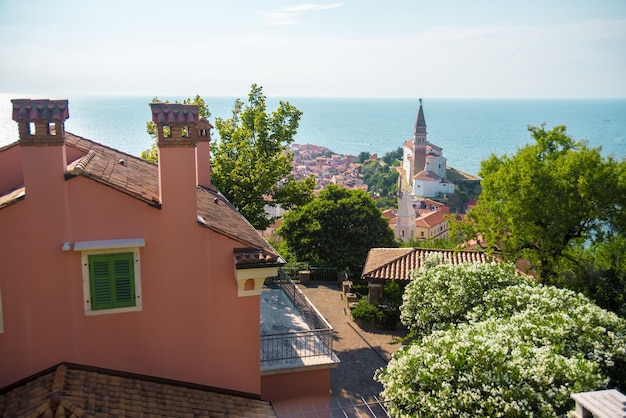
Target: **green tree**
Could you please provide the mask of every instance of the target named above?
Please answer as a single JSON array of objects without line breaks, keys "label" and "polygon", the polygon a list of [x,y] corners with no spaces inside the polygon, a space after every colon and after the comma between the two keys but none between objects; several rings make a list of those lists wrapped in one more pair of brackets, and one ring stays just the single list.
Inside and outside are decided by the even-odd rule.
[{"label": "green tree", "polygon": [[[376,205],[381,209],[396,208],[398,207],[397,195],[398,191],[398,182],[399,172],[394,168],[398,163],[397,156],[400,149],[387,153],[380,159],[362,164],[360,168],[360,174],[362,174],[364,183],[368,185],[368,191],[376,201]],[[369,153],[360,153],[365,154],[369,157]]]},{"label": "green tree", "polygon": [[215,123],[220,139],[212,147],[212,181],[228,199],[250,222],[256,229],[264,229],[274,221],[267,217],[264,209],[265,205],[275,206],[279,205],[287,210],[306,203],[312,199],[316,181],[313,176],[297,181],[291,172],[293,153],[289,151],[289,146],[293,141],[296,134],[302,112],[287,102],[280,101],[277,110],[268,115],[266,105],[266,97],[262,91],[262,87],[253,84],[246,103],[238,98],[234,104],[231,117],[227,119],[216,118]]},{"label": "green tree", "polygon": [[[234,103],[231,119],[216,118],[215,123],[220,139],[212,143],[212,182],[248,220],[256,229],[266,229],[274,220],[265,214],[265,205],[274,206],[279,205],[287,210],[306,203],[312,199],[315,186],[315,178],[311,176],[297,181],[291,172],[293,153],[288,150],[296,134],[302,112],[287,102],[280,101],[278,109],[270,114],[267,113],[266,98],[262,91],[262,87],[253,84],[246,103],[238,98]],[[194,98],[186,98],[182,104],[197,104],[199,108],[199,116],[208,119],[211,113],[204,100],[198,95]],[[158,149],[155,142],[150,148],[142,152],[141,158],[158,163]],[[156,137],[156,127],[152,121],[147,121],[146,130],[151,136]],[[162,102],[159,98],[155,97],[152,102]]]},{"label": "green tree", "polygon": [[370,154],[371,153],[363,151],[365,152],[360,152],[357,158],[359,163],[363,163],[370,158]]},{"label": "green tree", "polygon": [[284,239],[291,253],[300,261],[305,261],[320,265],[334,266],[346,269],[351,277],[359,277],[370,247],[396,247],[394,235],[370,196],[362,190],[351,190],[330,184],[326,189],[322,190],[317,197],[305,205],[298,207],[286,214],[278,232]]},{"label": "green tree", "polygon": [[401,163],[403,156],[403,151],[402,147],[398,147],[398,148],[392,151],[387,152],[382,158],[382,159],[387,165],[392,166],[399,166]]},{"label": "green tree", "polygon": [[482,191],[476,207],[469,211],[467,221],[451,225],[451,232],[466,238],[482,237],[489,248],[509,260],[527,259],[543,281],[549,282],[566,268],[580,268],[579,261],[575,255],[578,248],[605,242],[613,236],[623,234],[626,223],[626,161],[617,161],[611,156],[603,159],[600,148],[589,148],[585,142],[576,142],[566,134],[566,128],[560,125],[549,131],[542,127],[528,127],[536,143],[521,148],[512,156],[504,155],[500,157],[492,154],[487,160],[482,161],[479,174],[482,178]]},{"label": "green tree", "polygon": [[406,348],[396,353],[386,368],[377,371],[374,377],[382,383],[392,416],[431,416],[454,417],[495,416],[561,416],[573,408],[571,393],[613,387],[624,388],[626,381],[626,321],[600,308],[583,295],[569,290],[539,284],[528,278],[516,274],[512,266],[494,264],[453,266],[428,259],[405,290],[401,320],[419,336]]}]

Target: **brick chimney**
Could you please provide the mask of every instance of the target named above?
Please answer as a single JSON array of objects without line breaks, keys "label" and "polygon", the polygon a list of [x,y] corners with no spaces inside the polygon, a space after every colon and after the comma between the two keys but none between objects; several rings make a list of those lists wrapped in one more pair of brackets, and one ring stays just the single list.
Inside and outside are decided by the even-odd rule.
[{"label": "brick chimney", "polygon": [[188,218],[195,222],[197,218],[197,199],[196,195],[197,175],[196,148],[198,141],[198,106],[189,104],[151,103],[152,119],[157,127],[157,139],[159,166],[159,192],[163,211],[169,213],[175,212],[183,218]]},{"label": "brick chimney", "polygon": [[61,191],[64,186],[64,176],[67,170],[67,159],[66,155],[64,121],[69,118],[68,100],[55,100],[41,99],[37,100],[25,99],[12,99],[13,108],[12,117],[18,124],[19,136],[18,142],[21,147],[22,159],[22,167],[27,198],[41,199],[49,202],[57,196],[62,195]]},{"label": "brick chimney", "polygon": [[212,188],[211,179],[210,152],[211,130],[213,127],[205,118],[201,118],[197,126],[198,132],[197,157],[197,185],[207,188]]}]

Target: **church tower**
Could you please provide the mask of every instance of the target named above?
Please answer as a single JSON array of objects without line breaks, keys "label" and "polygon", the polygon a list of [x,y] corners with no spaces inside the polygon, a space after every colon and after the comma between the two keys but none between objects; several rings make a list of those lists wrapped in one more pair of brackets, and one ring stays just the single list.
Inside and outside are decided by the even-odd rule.
[{"label": "church tower", "polygon": [[410,191],[401,192],[402,196],[396,218],[396,224],[394,230],[396,238],[400,239],[405,242],[415,238],[416,218],[416,214],[412,204],[412,197]]},{"label": "church tower", "polygon": [[427,134],[426,129],[426,125],[421,98],[419,99],[420,105],[414,129],[413,144],[414,151],[413,172],[411,177],[424,170],[426,162]]}]

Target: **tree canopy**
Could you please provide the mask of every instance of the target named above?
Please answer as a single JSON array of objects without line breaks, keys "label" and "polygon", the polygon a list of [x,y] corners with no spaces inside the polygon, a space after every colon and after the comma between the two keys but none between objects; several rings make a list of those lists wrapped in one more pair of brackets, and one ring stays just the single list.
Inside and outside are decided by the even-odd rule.
[{"label": "tree canopy", "polygon": [[[235,99],[231,117],[227,119],[217,117],[214,122],[220,137],[211,144],[211,178],[213,183],[256,229],[266,229],[275,220],[268,217],[265,211],[265,205],[274,206],[278,205],[287,210],[306,203],[312,199],[316,181],[313,176],[297,181],[291,172],[293,153],[289,151],[289,146],[293,141],[296,134],[302,112],[287,102],[280,101],[277,109],[268,115],[265,96],[260,86],[253,84],[246,101]],[[199,116],[207,118],[211,115],[205,102],[199,95],[192,99],[186,99],[183,103],[199,104]],[[156,162],[157,155],[156,144],[142,153],[142,158]],[[149,120],[146,130],[154,136],[156,131],[153,123]],[[155,98],[152,102],[161,100]]]},{"label": "tree canopy", "polygon": [[528,127],[536,143],[522,147],[513,155],[497,156],[493,154],[481,163],[479,174],[482,178],[482,192],[475,207],[469,211],[467,222],[451,226],[452,232],[464,234],[465,238],[482,237],[489,249],[510,260],[527,259],[540,278],[548,281],[567,269],[579,269],[579,259],[575,255],[576,250],[591,245],[604,243],[612,237],[622,235],[626,229],[626,161],[616,161],[612,156],[603,158],[600,148],[591,148],[583,141],[576,142],[566,134],[566,128],[559,125],[549,131],[542,127]]},{"label": "tree canopy", "polygon": [[414,334],[415,339],[404,349],[397,352],[386,368],[378,370],[374,377],[384,385],[383,393],[393,416],[411,417],[416,416],[465,417],[484,416],[562,416],[573,408],[572,393],[615,387],[623,389],[626,385],[626,321],[600,308],[583,295],[569,290],[539,284],[526,276],[516,275],[512,265],[487,264],[483,265],[468,264],[455,266],[429,261],[415,275],[414,279],[405,289],[401,320]]},{"label": "tree canopy", "polygon": [[326,189],[322,190],[317,197],[305,205],[296,208],[285,215],[278,232],[285,242],[289,252],[299,261],[306,261],[321,265],[334,266],[347,269],[348,273],[354,277],[360,275],[369,250],[374,247],[396,247],[393,232],[372,199],[365,191],[348,189],[330,184]]},{"label": "tree canopy", "polygon": [[296,134],[302,112],[287,102],[280,101],[277,110],[267,114],[266,98],[260,86],[253,84],[246,103],[238,98],[234,104],[231,117],[227,119],[216,118],[215,123],[220,139],[212,146],[212,180],[217,187],[242,214],[258,229],[264,229],[274,221],[266,217],[264,205],[274,206],[278,205],[287,210],[306,203],[312,199],[315,181],[313,176],[297,181],[291,172],[293,153],[289,151],[289,146],[293,141]]}]

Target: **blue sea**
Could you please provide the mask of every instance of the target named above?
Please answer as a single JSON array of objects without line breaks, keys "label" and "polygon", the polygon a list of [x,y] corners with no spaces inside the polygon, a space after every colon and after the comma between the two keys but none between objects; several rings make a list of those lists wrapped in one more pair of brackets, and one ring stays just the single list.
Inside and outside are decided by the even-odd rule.
[{"label": "blue sea", "polygon": [[[424,98],[423,103],[429,141],[442,147],[449,165],[471,174],[477,174],[482,161],[494,152],[498,155],[515,153],[518,148],[532,142],[527,126],[545,123],[548,129],[558,125],[565,125],[570,136],[577,140],[586,139],[592,147],[602,147],[604,156],[612,154],[619,159],[626,158],[626,99],[557,99],[464,99]],[[286,100],[303,112],[295,142],[315,144],[326,147],[337,153],[357,155],[363,151],[382,155],[399,147],[407,140],[411,139],[420,99],[296,98],[267,98],[268,111],[275,111],[279,100]],[[65,130],[137,156],[152,144],[152,140],[145,132],[146,121],[151,117],[149,105],[152,97],[94,97],[68,97],[70,117]],[[11,118],[11,98],[25,98],[20,96],[0,94],[0,147],[17,140],[17,125]],[[205,97],[212,114],[211,123],[216,117],[229,118],[235,97]],[[175,97],[162,97],[171,101],[184,99]]]}]

